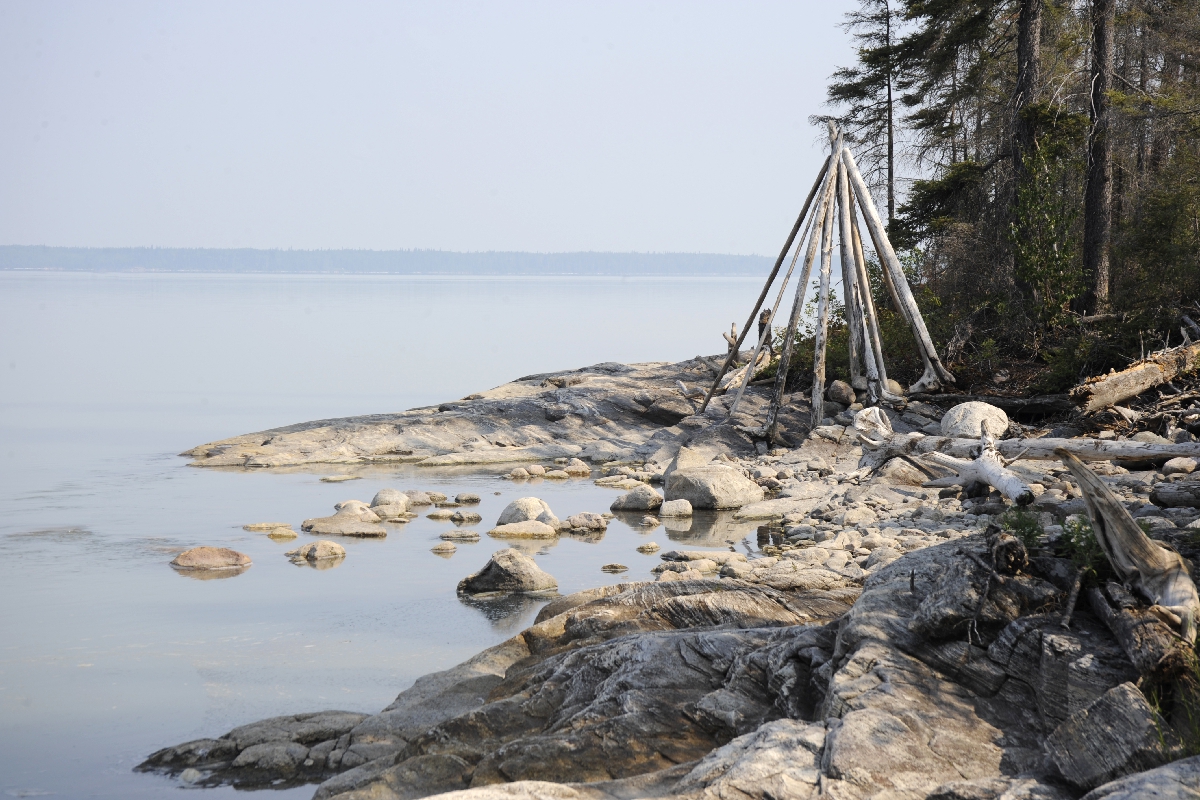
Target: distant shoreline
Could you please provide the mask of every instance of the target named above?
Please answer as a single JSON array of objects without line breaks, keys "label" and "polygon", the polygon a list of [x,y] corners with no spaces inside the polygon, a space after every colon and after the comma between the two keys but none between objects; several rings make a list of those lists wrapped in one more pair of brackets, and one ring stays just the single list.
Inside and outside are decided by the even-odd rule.
[{"label": "distant shoreline", "polygon": [[767,256],[690,253],[611,253],[593,252],[559,253],[491,252],[469,253],[429,250],[374,251],[370,250],[282,250],[178,248],[88,248],[0,245],[0,271],[244,274],[348,274],[456,276],[648,276],[745,277],[766,275],[771,266]]}]

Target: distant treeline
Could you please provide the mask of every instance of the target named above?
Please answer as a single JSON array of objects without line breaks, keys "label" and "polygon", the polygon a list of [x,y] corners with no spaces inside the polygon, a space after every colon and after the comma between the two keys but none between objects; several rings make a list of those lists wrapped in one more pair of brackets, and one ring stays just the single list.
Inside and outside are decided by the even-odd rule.
[{"label": "distant treeline", "polygon": [[657,275],[732,276],[762,276],[770,270],[770,260],[764,256],[678,253],[615,253],[593,252],[563,253],[493,252],[466,253],[431,250],[374,251],[370,250],[291,250],[150,248],[84,248],[10,245],[0,247],[0,269],[113,272],[288,273],[359,273],[497,275],[601,275],[624,276]]}]

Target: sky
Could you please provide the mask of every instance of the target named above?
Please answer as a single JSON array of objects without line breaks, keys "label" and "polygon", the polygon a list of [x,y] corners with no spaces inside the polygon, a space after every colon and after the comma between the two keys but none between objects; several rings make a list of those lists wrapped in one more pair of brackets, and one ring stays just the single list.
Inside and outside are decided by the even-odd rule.
[{"label": "sky", "polygon": [[323,2],[66,2],[0,0],[0,244],[119,246],[662,252],[777,254],[823,160],[823,134],[808,118],[823,113],[826,79],[853,58],[850,40],[839,24],[857,0],[769,2]]}]

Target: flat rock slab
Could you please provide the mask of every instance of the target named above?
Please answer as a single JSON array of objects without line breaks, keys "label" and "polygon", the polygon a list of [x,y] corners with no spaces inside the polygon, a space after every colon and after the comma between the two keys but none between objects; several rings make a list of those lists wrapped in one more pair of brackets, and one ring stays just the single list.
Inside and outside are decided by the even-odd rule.
[{"label": "flat rock slab", "polygon": [[545,523],[534,520],[511,523],[500,525],[488,531],[489,536],[500,539],[552,539],[558,536],[557,529]]}]

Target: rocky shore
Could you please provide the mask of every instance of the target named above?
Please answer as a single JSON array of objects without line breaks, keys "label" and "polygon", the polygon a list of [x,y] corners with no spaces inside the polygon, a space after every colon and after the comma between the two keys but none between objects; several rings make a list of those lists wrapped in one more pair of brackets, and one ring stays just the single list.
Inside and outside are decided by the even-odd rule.
[{"label": "rocky shore", "polygon": [[[675,364],[608,365],[528,377],[455,403],[395,414],[308,423],[212,443],[187,451],[197,466],[252,467],[402,461],[431,467],[491,463],[566,470],[587,461],[600,472],[597,483],[623,490],[612,512],[676,517],[718,508],[733,523],[758,522],[758,545],[748,554],[717,550],[666,550],[653,582],[623,583],[550,599],[529,629],[450,670],[425,676],[377,715],[322,711],[270,719],[158,751],[138,768],[178,775],[185,783],[249,788],[314,783],[318,800],[409,798],[924,798],[940,800],[1200,798],[1200,760],[1161,691],[1163,676],[1137,667],[1097,610],[1074,599],[1077,568],[1063,548],[1088,513],[1079,484],[1059,462],[1020,460],[1008,464],[1034,495],[1021,519],[1031,548],[1011,560],[1011,503],[987,487],[958,485],[911,459],[896,457],[871,467],[854,428],[855,405],[826,403],[824,424],[809,431],[807,400],[790,402],[780,420],[786,446],[770,449],[758,436],[767,399],[752,387],[728,424],[720,396],[699,416],[685,390],[712,378],[709,358]],[[1120,465],[1098,460],[1090,468],[1155,539],[1194,559],[1200,546],[1200,499],[1195,462]],[[516,550],[501,550],[482,570],[464,579],[459,591],[546,593],[553,581]],[[886,414],[894,432],[955,435],[967,413],[917,402]],[[530,502],[521,516],[496,525],[541,525],[550,533],[604,524],[596,513],[564,520]],[[1004,417],[1007,433],[1030,437],[1081,433],[1019,424]]]}]

